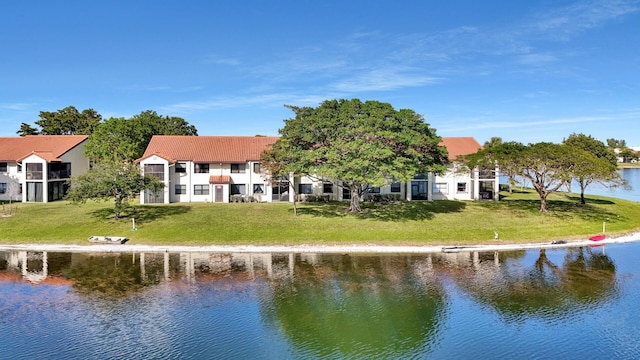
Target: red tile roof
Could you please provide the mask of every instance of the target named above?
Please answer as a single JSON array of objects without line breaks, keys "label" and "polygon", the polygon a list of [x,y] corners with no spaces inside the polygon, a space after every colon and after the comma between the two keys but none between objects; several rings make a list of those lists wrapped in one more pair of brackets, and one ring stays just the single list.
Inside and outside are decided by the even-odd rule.
[{"label": "red tile roof", "polygon": [[447,147],[449,160],[455,160],[458,156],[467,155],[475,153],[483,147],[472,137],[443,137],[440,145]]},{"label": "red tile roof", "polygon": [[88,135],[32,135],[23,137],[0,137],[0,161],[14,162],[22,160],[32,154],[36,154],[48,161],[59,161],[60,157],[87,139]]},{"label": "red tile roof", "polygon": [[[182,161],[188,161],[208,163],[243,163],[249,161],[259,160],[261,153],[276,141],[278,137],[223,136],[175,136],[155,135],[151,140],[141,160],[154,155],[161,157],[171,162]],[[455,160],[458,156],[472,154],[483,148],[473,137],[443,137],[440,144],[447,148],[450,160]]]},{"label": "red tile roof", "polygon": [[155,135],[151,140],[140,160],[153,155],[157,155],[175,161],[188,161],[208,163],[243,163],[249,161],[259,160],[262,152],[266,149],[278,139],[278,137],[222,136],[177,136]]}]

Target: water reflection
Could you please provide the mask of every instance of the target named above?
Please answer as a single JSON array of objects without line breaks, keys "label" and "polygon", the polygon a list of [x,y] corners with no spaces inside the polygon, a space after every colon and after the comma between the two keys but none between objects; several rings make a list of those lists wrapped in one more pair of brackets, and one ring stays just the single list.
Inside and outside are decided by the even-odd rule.
[{"label": "water reflection", "polygon": [[454,277],[456,284],[480,303],[487,305],[496,310],[508,321],[523,321],[533,317],[553,321],[564,321],[571,317],[580,316],[580,312],[596,308],[617,295],[616,277],[616,267],[612,260],[601,251],[583,247],[566,249],[563,261],[559,264],[549,260],[546,249],[540,249],[536,261],[524,267],[519,258],[525,255],[525,251],[501,253],[504,258],[502,262],[476,261],[473,266],[466,267]]},{"label": "water reflection", "polygon": [[[539,328],[527,332],[526,327],[532,320],[544,323],[543,329],[571,333],[582,327],[589,314],[599,312],[590,322],[603,325],[603,309],[610,309],[623,296],[618,264],[600,248],[570,248],[565,249],[505,252],[469,252],[416,255],[335,255],[280,253],[120,253],[100,254],[17,251],[0,253],[0,333],[6,335],[0,343],[0,354],[10,352],[16,358],[44,358],[53,354],[60,358],[248,358],[345,358],[403,358],[452,355],[450,346],[455,346],[457,355],[468,358],[476,354],[545,357],[536,347],[536,342],[554,343],[556,336],[541,337]],[[636,308],[640,287],[639,283],[627,298],[636,299],[616,306],[620,309]],[[532,341],[531,347],[514,346],[509,331],[514,323],[518,328],[518,342]],[[568,350],[580,355],[585,350],[576,346]],[[603,341],[597,346],[605,348],[617,342]],[[625,354],[639,355],[637,349],[630,349]],[[604,338],[618,333],[609,329]],[[115,348],[112,342],[116,337],[119,345]],[[622,311],[617,316],[631,316]],[[627,273],[625,279],[635,279]]]},{"label": "water reflection", "polygon": [[404,256],[335,256],[302,256],[301,261],[296,264],[296,276],[286,281],[275,282],[262,309],[268,324],[277,329],[281,329],[296,348],[313,358],[389,358],[428,353],[441,325],[445,311],[445,293],[430,265],[430,257],[415,258]]}]

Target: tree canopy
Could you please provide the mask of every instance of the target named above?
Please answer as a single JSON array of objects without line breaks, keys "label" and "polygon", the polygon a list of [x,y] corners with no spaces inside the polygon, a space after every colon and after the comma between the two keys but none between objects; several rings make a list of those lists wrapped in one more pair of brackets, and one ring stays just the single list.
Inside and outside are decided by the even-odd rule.
[{"label": "tree canopy", "polygon": [[371,188],[399,181],[409,181],[417,174],[430,172],[444,172],[447,159],[447,150],[439,144],[441,140],[424,120],[422,116],[409,109],[395,110],[390,104],[373,101],[362,102],[358,99],[346,100],[326,100],[318,108],[288,106],[295,114],[295,118],[285,120],[285,126],[279,130],[281,137],[263,157],[267,166],[267,170],[274,175],[294,174],[314,176],[325,179],[340,180],[351,193],[350,212],[360,212],[360,197]]},{"label": "tree canopy", "polygon": [[98,126],[90,137],[85,149],[85,153],[90,160],[97,161],[104,159],[116,159],[132,161],[142,156],[153,135],[198,135],[195,126],[188,124],[183,118],[158,115],[155,111],[147,110],[129,119],[121,118],[110,118]]},{"label": "tree canopy", "polygon": [[65,108],[54,112],[41,111],[39,115],[40,120],[35,121],[35,124],[40,127],[40,130],[32,127],[28,124],[22,122],[20,130],[16,132],[22,136],[27,135],[39,134],[46,135],[90,135],[100,123],[103,117],[93,109],[86,109],[80,112],[73,106],[69,106]]},{"label": "tree canopy", "polygon": [[23,122],[22,124],[21,122],[20,129],[15,133],[21,136],[34,135],[38,135],[39,133],[38,129],[28,124]]},{"label": "tree canopy", "polygon": [[585,205],[585,199],[584,194],[587,187],[594,182],[598,182],[612,184],[623,184],[623,180],[617,172],[617,158],[612,148],[608,147],[602,142],[590,136],[582,134],[572,134],[562,143],[580,151],[576,151],[575,165],[572,171],[572,178],[576,180],[580,186],[580,195],[581,203]]}]

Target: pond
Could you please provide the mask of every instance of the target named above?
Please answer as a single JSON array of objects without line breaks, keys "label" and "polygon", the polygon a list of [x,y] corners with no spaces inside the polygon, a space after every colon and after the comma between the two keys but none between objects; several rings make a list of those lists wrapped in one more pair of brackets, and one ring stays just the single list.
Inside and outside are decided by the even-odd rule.
[{"label": "pond", "polygon": [[501,252],[468,252],[382,255],[285,253],[72,253],[9,251],[0,254],[0,356],[16,359],[51,358],[148,359],[205,358],[209,359],[402,358],[552,358],[575,359],[603,358],[640,359],[640,267],[636,266],[640,253],[640,242],[601,246]]}]

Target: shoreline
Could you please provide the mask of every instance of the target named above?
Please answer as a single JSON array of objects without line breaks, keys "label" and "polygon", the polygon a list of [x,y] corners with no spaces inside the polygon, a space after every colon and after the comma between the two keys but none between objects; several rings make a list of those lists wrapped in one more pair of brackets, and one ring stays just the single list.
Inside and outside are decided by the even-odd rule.
[{"label": "shoreline", "polygon": [[374,244],[358,245],[308,245],[304,244],[296,245],[215,245],[199,246],[177,245],[145,245],[113,244],[69,245],[59,244],[38,244],[0,245],[0,251],[68,252],[78,252],[89,253],[93,252],[114,253],[179,253],[183,252],[232,253],[307,253],[330,254],[420,254],[446,252],[504,251],[592,246],[640,241],[640,231],[617,237],[613,237],[598,241],[584,240],[556,240],[544,242],[512,244],[486,244],[453,246],[443,245],[378,245]]}]

